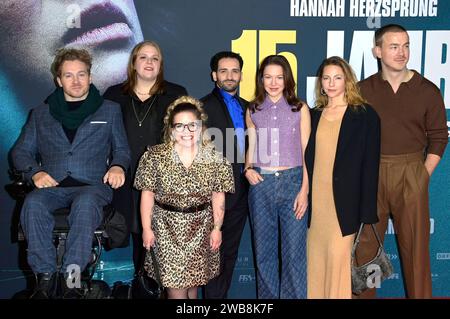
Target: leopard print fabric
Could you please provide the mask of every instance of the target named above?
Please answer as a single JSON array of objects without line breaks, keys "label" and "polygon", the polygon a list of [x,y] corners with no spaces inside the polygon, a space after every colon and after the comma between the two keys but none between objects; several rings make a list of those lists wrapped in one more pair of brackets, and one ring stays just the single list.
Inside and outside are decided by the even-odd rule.
[{"label": "leopard print fabric", "polygon": [[[168,143],[154,146],[141,157],[137,171],[134,186],[140,190],[149,190],[155,193],[155,200],[165,204],[183,208],[201,204],[211,200],[212,192],[234,192],[234,182],[230,163],[225,159],[210,146],[201,147],[189,170],[184,167],[172,145]],[[164,287],[183,289],[203,285],[219,274],[220,257],[218,251],[212,252],[209,245],[209,239],[213,224],[213,215],[211,206],[202,211],[194,213],[183,213],[164,210],[155,204],[153,209],[152,220],[152,226],[156,239],[156,245],[155,250],[161,276],[161,280]],[[150,254],[147,254],[144,266],[149,275],[154,278],[154,271]]]}]

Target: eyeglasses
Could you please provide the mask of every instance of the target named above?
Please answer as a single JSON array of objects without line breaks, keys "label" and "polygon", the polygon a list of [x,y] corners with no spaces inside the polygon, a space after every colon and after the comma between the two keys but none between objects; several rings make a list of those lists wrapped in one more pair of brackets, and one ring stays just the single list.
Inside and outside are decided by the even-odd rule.
[{"label": "eyeglasses", "polygon": [[196,122],[191,122],[186,124],[180,123],[176,123],[172,124],[172,128],[173,128],[178,132],[183,132],[186,127],[190,132],[194,132],[197,131],[200,125]]}]

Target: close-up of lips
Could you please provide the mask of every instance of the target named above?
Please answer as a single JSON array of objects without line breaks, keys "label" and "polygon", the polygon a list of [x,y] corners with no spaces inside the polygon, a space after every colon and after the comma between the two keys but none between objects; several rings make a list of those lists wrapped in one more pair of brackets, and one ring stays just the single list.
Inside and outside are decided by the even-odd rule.
[{"label": "close-up of lips", "polygon": [[67,30],[62,39],[65,46],[87,46],[112,45],[110,46],[125,44],[133,35],[130,23],[121,8],[110,2],[92,5],[84,10],[80,13],[80,28],[72,28]]}]

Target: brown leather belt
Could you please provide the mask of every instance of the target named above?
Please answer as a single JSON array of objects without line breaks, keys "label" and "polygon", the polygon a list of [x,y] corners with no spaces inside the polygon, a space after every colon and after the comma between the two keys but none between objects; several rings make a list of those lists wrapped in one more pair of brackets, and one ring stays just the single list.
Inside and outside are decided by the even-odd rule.
[{"label": "brown leather belt", "polygon": [[161,208],[168,211],[178,212],[185,213],[193,213],[197,212],[202,211],[208,208],[211,204],[212,203],[208,202],[195,206],[194,206],[183,208],[178,207],[162,203],[155,200],[155,204]]}]

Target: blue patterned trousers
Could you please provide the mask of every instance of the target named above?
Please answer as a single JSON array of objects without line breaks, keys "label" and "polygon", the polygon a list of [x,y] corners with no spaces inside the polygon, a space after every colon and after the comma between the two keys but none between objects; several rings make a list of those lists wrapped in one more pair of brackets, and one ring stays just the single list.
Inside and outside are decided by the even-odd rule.
[{"label": "blue patterned trousers", "polygon": [[54,226],[54,217],[52,212],[60,208],[70,207],[71,209],[68,219],[70,229],[66,243],[66,252],[63,259],[62,272],[66,271],[68,265],[75,264],[80,266],[82,272],[90,260],[94,231],[102,223],[103,207],[112,201],[112,189],[107,185],[101,184],[94,186],[68,187],[55,187],[36,189],[26,196],[21,213],[21,223],[28,245],[28,253],[27,257],[29,265],[35,273],[56,272],[56,253],[52,238],[52,233]]},{"label": "blue patterned trousers", "polygon": [[296,220],[293,208],[295,199],[301,187],[302,179],[302,167],[295,167],[290,169],[275,172],[256,168],[259,173],[263,176],[264,180],[256,185],[250,185],[249,200],[250,216],[253,230],[256,259],[257,286],[258,298],[263,299],[301,299],[306,298],[306,251],[307,213],[302,219]]}]

